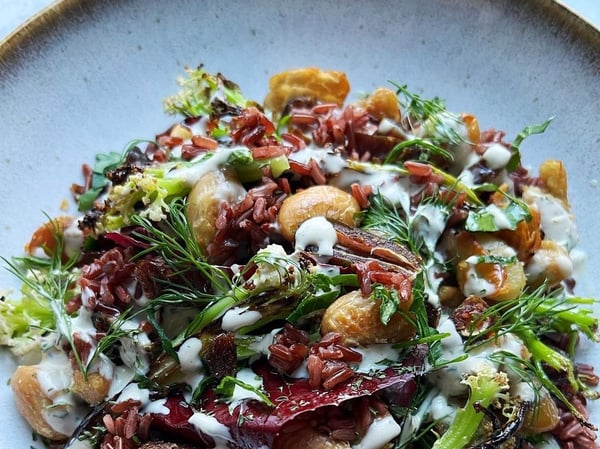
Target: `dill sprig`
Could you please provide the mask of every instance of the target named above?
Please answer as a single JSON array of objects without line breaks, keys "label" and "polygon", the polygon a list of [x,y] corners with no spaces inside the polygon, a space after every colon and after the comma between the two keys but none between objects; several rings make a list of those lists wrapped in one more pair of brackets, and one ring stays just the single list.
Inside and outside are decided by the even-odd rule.
[{"label": "dill sprig", "polygon": [[594,426],[586,420],[588,419],[572,404],[556,382],[550,379],[543,366],[541,361],[533,359],[528,360],[507,351],[498,351],[488,356],[489,359],[504,366],[505,369],[514,373],[524,382],[530,385],[534,394],[534,398],[532,404],[536,410],[541,397],[541,388],[545,388],[549,392],[561,401],[580,422],[588,427]]},{"label": "dill sprig", "polygon": [[397,208],[389,203],[380,193],[375,193],[370,199],[370,206],[363,214],[361,220],[362,226],[366,229],[375,229],[383,233],[389,238],[394,241],[409,248],[414,253],[419,254],[423,246],[423,242],[418,236],[410,224],[410,220]]},{"label": "dill sprig", "polygon": [[497,350],[486,357],[499,366],[502,366],[505,371],[514,373],[516,377],[530,386],[534,395],[533,401],[531,401],[534,409],[537,409],[541,396],[542,385],[536,364],[512,352],[504,350]]},{"label": "dill sprig", "polygon": [[13,262],[3,257],[2,258],[9,272],[15,276],[24,286],[23,294],[28,296],[35,297],[44,302],[53,315],[54,319],[54,328],[47,330],[57,332],[58,336],[65,340],[71,349],[77,365],[85,376],[87,372],[86,365],[81,358],[76,346],[73,334],[72,318],[66,309],[66,304],[75,294],[78,271],[73,268],[80,254],[76,254],[67,260],[63,260],[64,239],[57,227],[55,221],[50,219],[50,223],[54,226],[53,233],[56,244],[54,249],[50,253],[48,258],[33,256],[15,257]]},{"label": "dill sprig", "polygon": [[391,83],[396,89],[396,93],[407,117],[415,119],[421,122],[432,116],[446,111],[445,102],[437,96],[431,99],[424,99],[416,93],[411,92],[406,84],[402,85],[392,81]]},{"label": "dill sprig", "polygon": [[214,289],[223,293],[231,288],[229,277],[218,267],[207,262],[194,235],[190,224],[185,214],[186,203],[184,198],[180,198],[169,203],[167,218],[158,225],[147,218],[136,215],[132,216],[133,223],[141,227],[143,231],[135,232],[136,237],[149,244],[148,248],[138,253],[136,257],[142,257],[149,253],[157,253],[174,270],[175,274],[181,275],[190,270],[198,270],[206,279],[210,281]]},{"label": "dill sprig", "polygon": [[170,202],[168,217],[158,225],[145,218],[136,216],[133,221],[143,229],[135,233],[137,238],[149,244],[148,248],[139,253],[138,257],[151,253],[161,256],[180,278],[185,281],[185,274],[192,270],[199,272],[210,284],[210,291],[201,291],[193,285],[176,284],[168,281],[163,282],[163,290],[159,296],[151,300],[148,305],[148,316],[151,321],[155,312],[161,306],[167,304],[188,304],[199,309],[191,322],[174,338],[168,339],[156,319],[152,322],[162,341],[164,350],[173,356],[175,348],[188,338],[201,331],[212,322],[219,319],[231,308],[242,303],[250,304],[253,299],[261,297],[260,307],[266,310],[268,305],[269,313],[264,315],[260,322],[286,317],[291,311],[278,306],[280,300],[290,298],[300,299],[311,285],[309,272],[302,268],[299,261],[284,253],[268,247],[258,251],[248,262],[241,271],[231,278],[224,270],[207,262],[200,249],[185,214],[185,201],[181,199]]},{"label": "dill sprig", "polygon": [[[492,318],[493,323],[488,329],[489,333],[495,336],[487,340],[509,333],[517,335],[524,331],[534,329],[537,335],[553,332],[569,333],[579,331],[594,341],[600,341],[598,333],[598,319],[594,314],[593,307],[596,301],[592,298],[574,297],[567,296],[559,289],[546,294],[546,286],[542,285],[533,291],[522,295],[514,300],[502,301],[489,307],[472,325],[474,330],[482,322]],[[466,342],[466,348],[472,348],[487,342],[478,338],[477,334],[468,338]]]},{"label": "dill sprig", "polygon": [[427,128],[428,140],[434,144],[442,144],[455,145],[466,142],[466,137],[457,132],[455,128],[448,123],[461,124],[462,122],[459,116],[450,113],[447,109],[444,101],[436,96],[430,99],[425,99],[413,92],[409,90],[407,85],[403,85],[393,82],[390,83],[396,88],[396,93],[402,108],[404,118],[407,122],[412,131],[416,129],[420,126]]},{"label": "dill sprig", "polygon": [[[263,305],[279,301],[280,299],[294,297],[300,298],[311,285],[309,273],[302,269],[298,261],[284,254],[273,251],[268,247],[257,252],[234,279],[231,289],[224,294],[215,296],[214,300],[196,315],[192,321],[173,341],[173,346],[178,346],[186,339],[196,334],[233,307],[242,303],[248,303],[256,298],[260,298]],[[260,323],[280,317],[269,314],[270,315],[262,318]],[[273,307],[272,311],[278,309]],[[247,277],[249,273],[253,274]]]},{"label": "dill sprig", "polygon": [[581,393],[590,398],[598,398],[598,393],[590,390],[578,376],[574,363],[569,356],[543,342],[543,335],[554,332],[573,335],[579,331],[595,342],[600,341],[598,333],[598,319],[594,314],[593,307],[595,299],[567,296],[559,289],[548,294],[546,285],[542,285],[530,293],[526,293],[514,300],[500,302],[489,307],[470,326],[475,331],[480,323],[488,321],[492,323],[486,330],[486,338],[481,338],[475,333],[466,339],[464,348],[468,351],[508,334],[512,334],[520,339],[530,354],[528,365],[543,386],[556,395],[573,414],[585,425],[590,425],[548,376],[543,366],[546,366],[565,375],[573,390]]},{"label": "dill sprig", "polygon": [[130,321],[134,316],[145,312],[145,308],[142,308],[134,313],[132,306],[118,315],[110,324],[108,329],[103,337],[99,339],[97,343],[89,357],[85,367],[87,371],[98,358],[101,354],[105,354],[114,347],[115,344],[119,342],[124,338],[131,338],[142,332],[137,326],[133,328],[130,325]]}]

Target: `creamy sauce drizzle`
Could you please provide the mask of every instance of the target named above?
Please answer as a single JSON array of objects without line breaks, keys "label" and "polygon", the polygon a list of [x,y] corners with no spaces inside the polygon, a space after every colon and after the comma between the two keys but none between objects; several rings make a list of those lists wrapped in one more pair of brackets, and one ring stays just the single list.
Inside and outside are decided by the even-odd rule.
[{"label": "creamy sauce drizzle", "polygon": [[333,256],[333,246],[337,243],[337,235],[333,225],[324,217],[319,216],[310,218],[301,223],[296,232],[295,237],[296,242],[295,249],[299,251],[305,250],[309,246],[316,246],[318,249],[317,254],[320,256]]}]

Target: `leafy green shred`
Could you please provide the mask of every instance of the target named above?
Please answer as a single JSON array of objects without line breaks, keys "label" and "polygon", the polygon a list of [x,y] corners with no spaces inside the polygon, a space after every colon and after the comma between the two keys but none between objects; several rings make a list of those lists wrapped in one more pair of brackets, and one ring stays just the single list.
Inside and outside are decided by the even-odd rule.
[{"label": "leafy green shred", "polygon": [[243,183],[261,180],[263,173],[262,168],[270,166],[271,174],[274,178],[279,178],[284,172],[290,168],[289,162],[287,157],[283,155],[262,159],[255,159],[252,154],[251,149],[240,147],[231,152],[226,163],[235,168],[239,181]]},{"label": "leafy green shred", "polygon": [[78,201],[78,211],[86,211],[92,208],[94,202],[102,192],[106,189],[109,184],[109,181],[105,175],[109,170],[119,167],[123,161],[123,156],[116,152],[111,152],[107,153],[100,153],[96,155],[96,162],[92,170],[91,184],[89,188],[86,192],[79,196]]},{"label": "leafy green shred", "polygon": [[528,137],[532,135],[544,133],[549,125],[553,121],[554,117],[551,117],[544,122],[540,124],[532,125],[525,127],[522,131],[518,133],[517,137],[512,141],[511,148],[513,154],[506,167],[507,171],[512,172],[516,170],[521,163],[520,146],[523,141]]},{"label": "leafy green shred", "polygon": [[478,372],[467,377],[463,383],[469,386],[470,392],[469,397],[464,407],[458,410],[450,426],[433,445],[433,449],[460,449],[466,446],[476,434],[485,415],[479,409],[488,407],[504,393],[508,391],[509,385],[508,377],[504,373],[482,368]]},{"label": "leafy green shred", "polygon": [[431,366],[436,368],[454,361],[441,363],[442,351],[441,344],[441,340],[450,334],[441,333],[429,324],[428,314],[426,306],[426,297],[424,279],[424,273],[420,272],[416,277],[413,283],[412,291],[413,297],[408,313],[400,308],[400,300],[397,290],[380,284],[374,284],[371,296],[372,299],[380,302],[380,319],[383,324],[387,325],[394,314],[399,314],[416,330],[416,334],[415,338],[405,342],[398,343],[394,345],[396,349],[401,349],[411,347],[420,344],[426,344],[428,347],[428,359]]},{"label": "leafy green shred", "polygon": [[380,320],[384,325],[388,324],[394,314],[399,311],[400,303],[399,295],[397,290],[393,288],[387,288],[383,285],[377,284],[373,286],[373,291],[371,295],[372,299],[380,302]]},{"label": "leafy green shred", "polygon": [[345,274],[329,276],[328,274],[318,272],[310,274],[310,287],[293,310],[287,317],[286,320],[293,323],[310,314],[317,311],[326,309],[339,295],[343,286],[350,287],[358,287],[358,280],[356,274]]},{"label": "leafy green shred", "polygon": [[22,355],[39,347],[44,342],[39,337],[55,332],[56,338],[63,338],[73,350],[76,363],[85,371],[76,349],[71,328],[72,318],[67,311],[66,305],[78,292],[76,281],[79,271],[73,267],[77,256],[67,261],[63,261],[63,237],[57,233],[56,238],[57,244],[53,253],[47,258],[31,256],[16,258],[12,261],[2,258],[7,268],[22,283],[20,299],[11,300],[4,299],[0,304],[0,342],[7,342],[14,354]]},{"label": "leafy green shred", "polygon": [[233,396],[236,386],[248,391],[256,396],[268,406],[273,407],[275,406],[266,393],[257,387],[232,376],[224,376],[218,385],[215,390],[219,395],[227,397]]},{"label": "leafy green shred", "polygon": [[531,220],[531,215],[528,208],[523,208],[519,203],[511,202],[505,207],[499,207],[492,204],[478,210],[470,211],[465,222],[465,229],[471,232],[492,232],[504,229],[514,230],[520,222]]},{"label": "leafy green shred", "polygon": [[13,353],[20,356],[33,349],[37,344],[36,340],[48,330],[55,328],[55,319],[53,311],[48,306],[47,301],[37,295],[29,294],[17,299],[2,297],[0,303],[0,344],[4,346],[10,347]]},{"label": "leafy green shred", "polygon": [[154,168],[146,168],[144,171],[130,174],[124,183],[113,186],[108,195],[106,201],[107,206],[102,221],[103,228],[107,231],[116,230],[124,226],[132,224],[132,217],[137,215],[155,222],[161,221],[166,218],[170,202],[175,199],[184,197],[190,191],[190,187],[183,179],[176,177],[166,177],[167,165]]},{"label": "leafy green shred", "polygon": [[247,106],[248,101],[242,93],[238,85],[227,79],[220,72],[215,75],[205,72],[205,68],[201,65],[195,69],[186,67],[187,78],[179,77],[178,82],[181,88],[178,93],[164,100],[164,110],[170,114],[181,114],[188,117],[210,116],[215,114],[220,116]]}]

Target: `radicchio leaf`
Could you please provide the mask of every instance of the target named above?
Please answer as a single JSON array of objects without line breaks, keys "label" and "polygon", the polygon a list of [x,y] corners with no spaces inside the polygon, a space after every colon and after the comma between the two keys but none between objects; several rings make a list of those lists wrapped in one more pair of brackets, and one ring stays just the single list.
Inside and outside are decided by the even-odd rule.
[{"label": "radicchio leaf", "polygon": [[[247,400],[237,405],[230,411],[229,405],[219,400],[214,391],[208,390],[202,398],[203,412],[211,414],[221,423],[229,428],[234,443],[231,447],[242,449],[260,447],[264,445],[271,447],[276,437],[283,426],[301,415],[329,406],[337,406],[346,401],[392,389],[395,405],[408,407],[416,390],[415,370],[387,368],[372,375],[358,373],[348,381],[328,390],[312,389],[307,379],[286,379],[276,372],[264,361],[259,361],[252,368],[263,380],[263,389],[276,407],[270,407],[258,400]],[[188,420],[193,413],[190,406],[179,399],[170,398],[165,405],[172,411],[167,415],[156,415],[154,421],[163,430],[168,430],[170,426],[173,432],[179,433],[196,432]],[[195,441],[205,442],[212,440],[208,436],[196,435]],[[407,366],[419,367],[422,360],[411,359]]]}]

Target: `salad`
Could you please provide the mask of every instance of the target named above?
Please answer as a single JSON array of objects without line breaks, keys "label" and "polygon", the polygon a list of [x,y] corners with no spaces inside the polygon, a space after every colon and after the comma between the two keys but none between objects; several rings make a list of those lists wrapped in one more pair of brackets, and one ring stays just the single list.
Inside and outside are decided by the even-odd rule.
[{"label": "salad", "polygon": [[5,294],[0,303],[0,341],[20,362],[10,381],[17,407],[37,437],[53,448],[182,448],[327,448],[378,449],[597,448],[596,431],[585,405],[598,396],[595,369],[577,360],[577,347],[599,341],[594,299],[576,295],[577,232],[569,202],[566,170],[560,160],[547,160],[534,172],[523,167],[520,143],[546,130],[552,119],[527,127],[509,139],[499,129],[482,130],[475,114],[449,112],[441,98],[425,99],[395,81],[349,102],[350,83],[344,73],[313,68],[292,69],[273,76],[263,103],[246,98],[237,83],[199,67],[186,69],[177,94],[164,100],[165,111],[178,117],[175,124],[152,139],[132,141],[123,151],[98,154],[93,164],[83,166],[84,183],[71,186],[79,213],[44,219],[25,247],[25,255],[2,259],[22,284],[21,292]]}]

